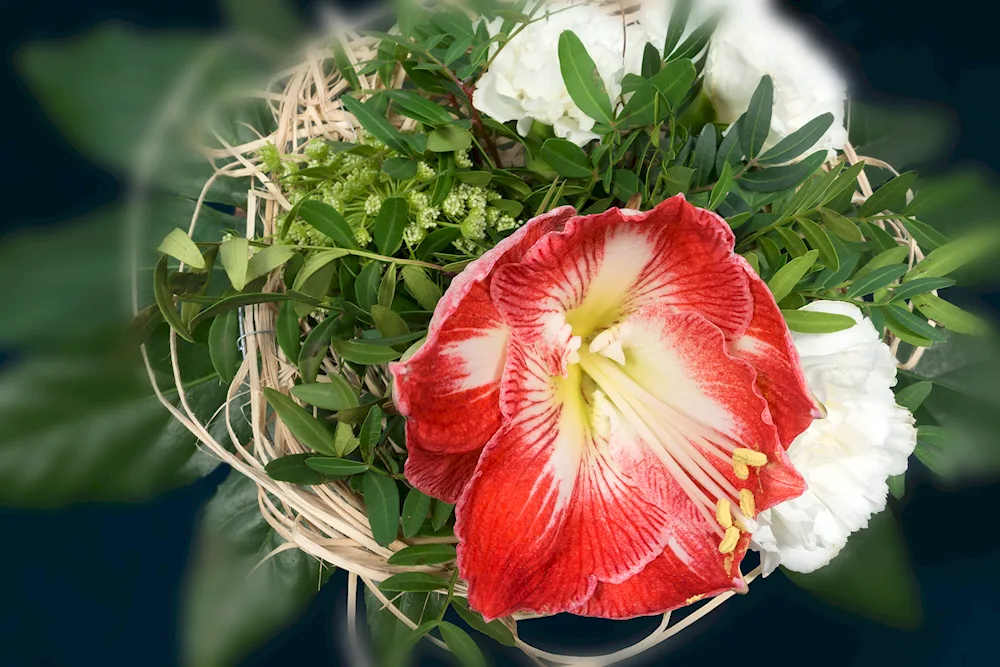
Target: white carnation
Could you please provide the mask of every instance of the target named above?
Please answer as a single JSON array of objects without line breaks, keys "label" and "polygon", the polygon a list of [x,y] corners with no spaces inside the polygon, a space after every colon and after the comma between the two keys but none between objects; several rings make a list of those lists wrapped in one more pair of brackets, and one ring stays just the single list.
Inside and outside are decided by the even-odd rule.
[{"label": "white carnation", "polygon": [[[499,122],[517,121],[517,130],[522,135],[527,134],[533,121],[552,126],[557,136],[582,146],[599,137],[592,131],[596,121],[582,112],[570,97],[562,77],[558,52],[559,36],[568,29],[579,37],[596,65],[612,100],[617,100],[621,93],[621,82],[626,73],[639,73],[645,40],[642,30],[634,26],[625,29],[620,17],[613,16],[594,4],[552,3],[542,10],[550,13],[548,17],[526,27],[505,46],[479,81],[473,99],[476,108]],[[498,19],[488,25],[491,36],[498,33],[503,21]]]},{"label": "white carnation", "polygon": [[733,124],[747,109],[753,94],[763,75],[771,75],[774,86],[774,103],[770,133],[764,148],[769,149],[816,117],[828,112],[834,115],[834,123],[812,150],[842,150],[847,142],[848,134],[844,124],[847,95],[847,83],[817,39],[786,17],[768,0],[747,0],[732,5],[712,37],[705,68],[705,90],[717,112],[719,122]]},{"label": "white carnation", "polygon": [[872,324],[855,305],[820,301],[807,305],[804,310],[847,315],[859,323],[843,332],[819,335],[793,334],[809,387],[828,412],[827,418],[816,421],[790,445],[788,453],[794,466],[804,476],[809,489],[800,497],[758,514],[754,542],[760,550],[765,573],[770,573],[780,564],[795,572],[810,573],[830,563],[846,544],[850,534],[867,527],[870,517],[885,509],[888,495],[887,478],[904,473],[917,441],[913,415],[896,404],[892,388],[896,383],[896,360]]}]

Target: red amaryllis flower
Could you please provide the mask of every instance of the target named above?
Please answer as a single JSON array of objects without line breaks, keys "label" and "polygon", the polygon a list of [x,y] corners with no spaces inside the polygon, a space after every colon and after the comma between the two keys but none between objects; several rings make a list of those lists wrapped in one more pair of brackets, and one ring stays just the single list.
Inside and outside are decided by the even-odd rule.
[{"label": "red amaryllis flower", "polygon": [[814,408],[787,328],[769,291],[734,249],[734,235],[723,219],[676,196],[646,214],[615,209],[595,216],[578,216],[568,206],[533,220],[457,276],[436,310],[425,345],[407,362],[393,365],[396,405],[407,418],[407,478],[423,492],[456,503],[459,569],[469,585],[469,603],[489,619],[523,611],[624,618],[661,613],[704,596],[746,587],[738,568],[751,538],[746,529],[757,512],[800,495],[806,486],[785,455],[785,447],[812,422]]}]

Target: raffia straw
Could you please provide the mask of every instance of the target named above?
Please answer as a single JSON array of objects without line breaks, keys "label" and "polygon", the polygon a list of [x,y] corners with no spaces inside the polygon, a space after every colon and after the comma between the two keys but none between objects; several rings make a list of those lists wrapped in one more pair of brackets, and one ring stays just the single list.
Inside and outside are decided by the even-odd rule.
[{"label": "raffia straw", "polygon": [[[435,573],[450,579],[454,564],[418,568],[389,566],[386,559],[411,544],[456,543],[455,538],[417,538],[396,541],[387,548],[376,544],[361,501],[344,482],[316,487],[301,487],[271,480],[263,470],[267,462],[284,455],[309,451],[268,413],[262,390],[269,387],[287,393],[296,380],[297,368],[277,347],[274,335],[275,309],[270,305],[258,305],[241,310],[240,319],[245,358],[228,390],[223,413],[229,442],[219,442],[193,412],[183,385],[177,353],[177,335],[170,333],[170,350],[176,405],[158,384],[145,348],[143,357],[154,393],[175,419],[195,435],[202,447],[257,484],[260,510],[267,523],[288,543],[266,557],[294,547],[349,573],[348,624],[355,629],[359,585],[365,585],[388,611],[411,629],[417,626],[376,585],[393,574],[416,571]],[[326,74],[333,53],[323,44],[308,47],[302,62],[277,74],[263,90],[246,92],[247,99],[266,100],[277,125],[273,134],[231,147],[216,133],[217,146],[203,149],[204,157],[216,167],[197,199],[188,230],[193,235],[211,187],[221,178],[251,177],[254,185],[248,195],[245,236],[254,238],[257,224],[262,224],[265,238],[274,234],[279,217],[292,207],[278,185],[264,171],[255,154],[264,144],[274,144],[284,153],[299,155],[312,137],[344,141],[356,141],[358,125],[339,102],[348,85],[337,72]],[[130,201],[134,312],[140,311],[137,271],[138,226],[142,219],[147,188],[163,139],[163,130],[177,115],[217,51],[208,51],[180,79],[155,126],[140,151],[137,184]],[[662,644],[725,603],[734,593],[728,593],[704,602],[683,620],[673,623],[671,613],[664,614],[658,628],[635,645],[607,655],[585,657],[561,655],[541,650],[517,638],[517,646],[537,665],[584,665],[595,667],[615,664]],[[378,41],[349,30],[340,33],[351,61],[359,63],[375,57]],[[910,248],[910,265],[924,258],[919,246],[899,220],[884,221],[899,242]],[[357,379],[381,390],[389,383],[384,369]],[[233,426],[234,419],[249,419],[252,435],[250,442],[241,441]],[[859,156],[850,145],[844,152],[851,165],[863,159],[869,165],[892,170],[888,164]],[[632,1],[602,3],[607,10],[629,19]],[[870,197],[873,191],[864,172],[859,176],[860,202]],[[382,88],[375,75],[360,76],[366,91]],[[263,290],[282,291],[281,277],[273,274]],[[332,355],[323,361],[324,370],[336,374],[340,362]],[[400,88],[406,74],[398,67],[392,82]],[[901,368],[912,368],[920,359],[919,349]],[[468,587],[459,580],[455,593],[466,596]],[[759,568],[745,576],[748,584],[760,576]],[[397,117],[398,127],[413,122]],[[430,642],[445,647],[439,639],[429,636]],[[506,621],[517,635],[513,618]],[[898,350],[898,340],[889,342]]]}]

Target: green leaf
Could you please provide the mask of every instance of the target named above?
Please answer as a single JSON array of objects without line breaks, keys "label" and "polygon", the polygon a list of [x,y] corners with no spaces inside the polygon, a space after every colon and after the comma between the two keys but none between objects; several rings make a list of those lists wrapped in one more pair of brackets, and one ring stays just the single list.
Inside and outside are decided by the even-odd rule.
[{"label": "green leaf", "polygon": [[699,186],[707,183],[714,169],[717,152],[717,135],[715,126],[710,123],[705,125],[698,137],[695,146],[694,154],[691,166],[695,169],[694,183]]},{"label": "green leaf", "polygon": [[227,23],[257,40],[263,40],[276,45],[289,45],[301,35],[306,28],[301,22],[294,3],[287,0],[221,0],[219,4],[220,12]]},{"label": "green leaf", "polygon": [[965,265],[989,256],[996,250],[998,238],[996,234],[990,232],[970,235],[951,242],[931,252],[907,274],[904,282],[908,282],[917,278],[938,277],[947,276]]},{"label": "green leaf", "polygon": [[366,365],[380,365],[399,359],[402,354],[389,347],[377,346],[354,341],[333,340],[332,345],[335,352],[346,361]]},{"label": "green leaf", "polygon": [[827,157],[827,151],[818,151],[801,161],[791,165],[755,170],[744,175],[739,184],[745,189],[756,192],[778,192],[791,189],[798,186],[819,169]]},{"label": "green leaf", "polygon": [[487,624],[481,614],[470,609],[465,601],[456,597],[452,602],[453,607],[460,617],[472,628],[496,641],[502,645],[509,647],[514,647],[516,642],[513,634],[507,626],[498,619]]},{"label": "green leaf", "polygon": [[920,347],[929,347],[936,342],[943,342],[947,339],[942,331],[931,326],[927,321],[898,305],[893,304],[880,309],[885,315],[887,326],[897,337],[913,345]]},{"label": "green leaf", "polygon": [[432,511],[432,525],[435,530],[441,530],[451,517],[455,506],[436,499]]},{"label": "green leaf", "polygon": [[674,61],[680,58],[694,59],[702,55],[708,45],[713,34],[722,15],[717,11],[716,13],[694,30],[674,52],[670,54],[670,60]]},{"label": "green leaf", "polygon": [[365,460],[370,462],[374,460],[374,449],[380,438],[382,431],[382,421],[384,417],[383,411],[376,405],[371,407],[361,427],[359,439],[360,441],[360,447]]},{"label": "green leaf", "polygon": [[332,456],[336,454],[333,435],[325,423],[316,419],[304,409],[298,405],[290,398],[271,388],[265,388],[263,391],[266,399],[277,415],[279,419],[297,440],[316,451]]},{"label": "green leaf", "polygon": [[197,549],[186,574],[181,602],[181,664],[197,667],[225,667],[239,664],[259,647],[295,621],[318,591],[326,577],[318,560],[297,549],[287,550],[271,556],[284,542],[266,522],[260,511],[256,483],[234,470],[206,506],[198,528]]},{"label": "green leaf", "polygon": [[331,48],[335,65],[340,73],[352,91],[359,92],[363,89],[357,73],[340,39],[334,38],[331,43]]},{"label": "green leaf", "polygon": [[376,261],[369,261],[360,271],[354,286],[355,296],[357,305],[364,311],[370,311],[377,302],[378,290],[382,278],[381,271],[381,264]]},{"label": "green leaf", "polygon": [[234,237],[222,243],[219,248],[219,254],[224,268],[234,289],[242,292],[248,281],[249,240],[241,237]]},{"label": "green leaf", "polygon": [[744,153],[748,159],[757,158],[771,130],[771,122],[773,103],[773,83],[770,76],[763,76],[751,99],[749,107],[743,119],[743,123],[740,129],[740,143]]},{"label": "green leaf", "polygon": [[780,301],[790,294],[795,287],[813,267],[819,255],[818,251],[814,250],[801,257],[793,259],[774,275],[768,285],[776,301]]},{"label": "green leaf", "polygon": [[906,204],[906,197],[907,193],[915,183],[917,176],[915,172],[906,172],[882,185],[861,207],[858,214],[862,217],[869,217],[877,215],[884,211],[897,212],[901,211]]},{"label": "green leaf", "polygon": [[665,192],[671,196],[682,193],[687,193],[691,187],[695,173],[693,169],[686,167],[675,165],[667,169],[664,175]]},{"label": "green leaf", "polygon": [[185,231],[178,228],[170,232],[157,249],[160,252],[174,258],[196,270],[201,270],[205,268],[205,262],[201,252]]},{"label": "green leaf", "polygon": [[305,403],[326,410],[334,412],[359,407],[360,403],[356,392],[346,380],[336,375],[328,375],[328,382],[298,385],[292,388],[291,394]]},{"label": "green leaf", "polygon": [[923,294],[912,299],[912,303],[922,314],[951,331],[962,334],[975,335],[982,335],[990,329],[983,320],[953,304],[932,294]]},{"label": "green leaf", "polygon": [[567,30],[560,35],[558,49],[559,63],[563,79],[572,100],[585,114],[596,121],[610,126],[613,122],[613,111],[608,91],[597,67],[581,40],[572,32]]},{"label": "green leaf", "polygon": [[181,318],[174,301],[174,296],[169,289],[168,278],[168,255],[163,255],[155,266],[153,278],[155,301],[164,319],[177,334],[186,341],[193,343],[194,341],[187,326]]},{"label": "green leaf", "polygon": [[486,667],[485,658],[473,639],[462,629],[448,622],[440,622],[438,629],[450,651],[455,655],[461,665],[465,667]]},{"label": "green leaf", "polygon": [[327,477],[306,465],[306,461],[311,458],[313,454],[295,454],[276,459],[266,464],[265,471],[270,478],[277,481],[306,486],[323,484]]},{"label": "green leaf", "polygon": [[442,126],[451,125],[454,121],[450,113],[443,107],[416,92],[405,90],[389,90],[384,93],[393,101],[400,112],[404,115],[431,126]]},{"label": "green leaf", "polygon": [[815,147],[832,125],[834,121],[833,113],[826,113],[814,119],[782,140],[775,146],[758,159],[758,164],[765,165],[776,165],[786,163],[802,155]]},{"label": "green leaf", "polygon": [[810,334],[820,334],[833,333],[853,328],[857,323],[849,316],[802,310],[783,310],[782,314],[790,330],[797,333]]},{"label": "green leaf", "polygon": [[442,295],[440,288],[431,280],[423,269],[408,264],[401,271],[404,283],[407,289],[422,307],[429,311],[433,311]]},{"label": "green leaf", "polygon": [[[323,269],[327,267],[330,263],[347,256],[348,253],[343,249],[332,249],[334,250],[322,251],[310,257],[296,275],[292,288],[293,291],[302,291],[308,282]],[[325,282],[329,283],[329,279]]]},{"label": "green leaf", "polygon": [[565,139],[551,138],[544,143],[541,149],[542,158],[561,176],[565,178],[577,178],[581,179],[590,178],[593,172],[588,159],[582,148]]},{"label": "green leaf", "polygon": [[385,116],[376,109],[371,101],[365,103],[348,95],[344,95],[339,98],[347,111],[354,115],[362,126],[366,130],[374,137],[393,150],[402,155],[412,155],[410,146],[399,131],[389,123]]},{"label": "green leaf", "polygon": [[712,211],[716,210],[720,204],[724,201],[731,190],[733,185],[733,173],[731,164],[727,161],[723,163],[719,178],[712,190],[710,195],[708,209]]},{"label": "green leaf", "polygon": [[414,537],[421,529],[430,511],[432,499],[428,496],[415,489],[411,489],[408,493],[404,502],[402,514],[402,526],[404,536],[408,538]]},{"label": "green leaf", "polygon": [[792,258],[800,257],[808,253],[809,249],[801,238],[793,231],[789,228],[785,227],[780,227],[774,230],[781,239],[785,248]]},{"label": "green leaf", "polygon": [[408,547],[398,552],[389,558],[388,564],[398,566],[423,566],[441,564],[454,561],[457,556],[455,546],[448,544],[426,544]]},{"label": "green leaf", "polygon": [[838,237],[848,242],[855,243],[863,243],[865,239],[859,228],[850,220],[836,212],[826,208],[820,208],[820,214],[826,227]]},{"label": "green leaf", "polygon": [[403,233],[408,221],[409,206],[406,200],[400,197],[389,197],[384,201],[374,224],[373,237],[380,253],[387,256],[393,255],[402,245]]},{"label": "green leaf", "polygon": [[448,590],[449,582],[438,576],[426,573],[410,572],[392,576],[388,578],[379,585],[380,590],[391,592],[419,592],[423,593]]},{"label": "green leaf", "polygon": [[301,331],[298,317],[295,311],[295,304],[289,301],[282,304],[276,320],[276,337],[279,346],[289,360],[297,360],[301,349]]},{"label": "green leaf", "polygon": [[238,341],[240,333],[239,318],[238,311],[233,310],[215,318],[209,333],[209,347],[213,365],[221,380],[228,385],[234,380],[237,371],[243,360]]},{"label": "green leaf", "polygon": [[349,321],[345,320],[345,316],[329,316],[312,329],[300,349],[297,362],[302,382],[306,384],[310,384],[316,381],[323,360],[327,355],[331,342],[336,335],[341,335],[351,328]]},{"label": "green leaf", "polygon": [[668,25],[665,42],[663,46],[662,54],[665,57],[672,53],[686,30],[690,16],[691,10],[694,4],[694,0],[679,0],[673,4]]},{"label": "green leaf", "polygon": [[406,323],[400,315],[385,306],[376,305],[372,307],[371,312],[377,328],[384,338],[390,339],[397,338],[401,338],[409,335],[409,330]]},{"label": "green leaf", "polygon": [[340,479],[348,477],[368,471],[370,467],[367,463],[339,458],[331,457],[320,457],[312,456],[306,461],[306,465],[311,469],[330,477]]},{"label": "green leaf", "polygon": [[805,218],[797,219],[798,226],[811,247],[815,248],[819,253],[819,259],[825,266],[835,272],[840,268],[840,262],[838,254],[830,238],[825,231],[814,222]]},{"label": "green leaf", "polygon": [[858,178],[862,172],[865,166],[865,162],[859,162],[849,167],[846,167],[834,182],[819,203],[820,206],[827,206],[838,199],[842,195],[849,191],[852,193],[856,191],[858,187]]},{"label": "green leaf", "polygon": [[411,630],[389,610],[384,608],[381,603],[369,589],[365,587],[366,620],[372,635],[371,645],[376,657],[376,664],[380,667],[408,667],[408,654],[423,637],[437,626],[437,617],[441,612],[444,602],[444,595],[436,593],[404,593],[390,597],[395,607],[418,626],[416,630]]},{"label": "green leaf", "polygon": [[908,265],[889,265],[866,273],[860,278],[854,280],[846,295],[853,298],[866,296],[892,284],[903,276],[908,270]]},{"label": "green leaf", "polygon": [[249,259],[248,263],[246,281],[249,283],[269,274],[283,265],[298,253],[292,246],[272,245],[262,249]]},{"label": "green leaf", "polygon": [[855,281],[865,275],[879,269],[902,262],[909,256],[910,250],[908,247],[898,245],[877,255],[867,264],[859,270],[855,276]]},{"label": "green leaf", "polygon": [[904,499],[906,492],[906,484],[905,473],[887,478],[887,486],[892,496],[898,500]]},{"label": "green leaf", "polygon": [[396,286],[398,280],[397,265],[393,263],[388,265],[379,287],[378,294],[378,305],[383,307],[390,308],[395,298]]},{"label": "green leaf", "polygon": [[916,296],[934,291],[948,288],[954,285],[956,281],[946,278],[920,278],[894,288],[891,300],[893,302],[901,302]]},{"label": "green leaf", "polygon": [[362,479],[362,487],[366,512],[370,523],[375,541],[381,546],[387,547],[397,539],[400,514],[398,488],[394,480],[374,472],[366,472]]},{"label": "green leaf", "polygon": [[896,397],[897,404],[913,413],[917,411],[929,396],[933,389],[933,383],[929,381],[917,382],[897,392]]},{"label": "green leaf", "polygon": [[740,143],[740,136],[745,118],[741,116],[729,129],[721,141],[716,158],[716,171],[721,174],[725,164],[728,163],[733,168],[741,162],[744,155],[742,147]]},{"label": "green leaf", "polygon": [[468,131],[459,127],[452,125],[447,125],[436,129],[428,135],[427,145],[427,149],[436,153],[447,153],[469,149],[472,144],[472,136]]},{"label": "green leaf", "polygon": [[812,574],[804,575],[785,571],[792,582],[824,601],[851,612],[894,627],[913,629],[919,626],[921,619],[920,594],[908,561],[907,549],[895,519],[888,511],[872,517],[868,528],[851,536],[845,548],[831,564]]},{"label": "green leaf", "polygon": [[667,64],[663,69],[646,82],[636,91],[620,113],[620,121],[632,127],[638,127],[658,124],[674,109],[684,101],[697,77],[697,72],[693,63],[689,60],[679,60]]},{"label": "green leaf", "polygon": [[402,157],[388,158],[382,165],[382,171],[391,178],[402,181],[409,180],[415,177],[418,169],[418,163],[413,159]]},{"label": "green leaf", "polygon": [[350,225],[338,211],[327,203],[313,199],[302,203],[299,209],[299,216],[307,223],[312,226],[332,240],[341,248],[358,249],[353,230]]},{"label": "green leaf", "polygon": [[196,317],[191,320],[190,326],[191,330],[196,329],[200,324],[226,312],[250,305],[282,302],[296,299],[295,295],[276,293],[243,293],[221,299],[211,306],[201,311]]},{"label": "green leaf", "polygon": [[352,426],[341,419],[337,424],[335,432],[335,443],[337,456],[342,458],[350,454],[360,446],[360,442],[354,435]]}]

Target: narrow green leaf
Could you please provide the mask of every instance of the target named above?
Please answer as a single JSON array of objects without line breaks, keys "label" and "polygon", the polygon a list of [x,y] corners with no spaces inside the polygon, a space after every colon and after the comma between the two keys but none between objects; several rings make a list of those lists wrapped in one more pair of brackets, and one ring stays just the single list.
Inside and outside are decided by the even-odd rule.
[{"label": "narrow green leaf", "polygon": [[559,62],[563,79],[572,100],[588,117],[607,125],[613,124],[613,111],[608,91],[597,67],[581,40],[571,31],[566,30],[560,35],[558,49]]},{"label": "narrow green leaf", "polygon": [[440,622],[438,629],[450,651],[454,654],[463,667],[486,667],[485,658],[473,639],[462,629],[448,622]]},{"label": "narrow green leaf", "polygon": [[398,278],[397,264],[389,264],[380,284],[378,292],[378,304],[383,307],[387,308],[391,308],[395,295]]},{"label": "narrow green leaf", "polygon": [[936,342],[946,342],[946,337],[942,331],[932,326],[925,320],[899,305],[893,304],[879,309],[885,314],[886,324],[897,337],[913,345],[920,347],[929,347]]},{"label": "narrow green leaf", "polygon": [[375,221],[373,231],[373,237],[380,253],[387,256],[393,255],[402,246],[403,233],[408,221],[409,206],[406,200],[401,197],[389,197],[383,203],[380,211]]},{"label": "narrow green leaf", "polygon": [[342,43],[339,39],[334,39],[331,44],[331,48],[335,64],[341,75],[348,84],[352,91],[359,92],[363,89],[357,73]]},{"label": "narrow green leaf", "polygon": [[453,602],[453,607],[458,614],[470,627],[491,638],[504,646],[514,647],[516,642],[513,634],[505,624],[498,619],[487,624],[481,614],[472,610],[463,599],[455,598]]},{"label": "narrow green leaf", "polygon": [[786,163],[802,155],[816,146],[819,141],[834,123],[834,117],[832,113],[826,113],[814,119],[795,132],[783,139],[775,146],[758,159],[758,164],[765,165],[776,165]]},{"label": "narrow green leaf", "polygon": [[348,255],[347,251],[343,249],[332,249],[334,250],[322,251],[309,258],[297,274],[292,287],[293,291],[301,291],[307,282],[316,274],[332,262]]},{"label": "narrow green leaf", "polygon": [[910,248],[898,245],[880,253],[876,256],[856,273],[855,280],[859,279],[863,276],[878,269],[903,262],[909,256]]},{"label": "narrow green leaf", "polygon": [[898,500],[902,500],[905,496],[906,490],[906,486],[905,473],[887,478],[887,486],[892,496]]},{"label": "narrow green leaf", "polygon": [[905,205],[907,192],[915,183],[917,176],[915,172],[906,172],[884,184],[860,207],[859,214],[862,218],[877,215],[884,211],[897,212],[901,211]]},{"label": "narrow green leaf", "polygon": [[427,145],[427,149],[436,153],[447,153],[469,149],[472,144],[472,136],[468,131],[453,125],[447,125],[436,129],[428,135]]},{"label": "narrow green leaf", "polygon": [[922,314],[951,331],[962,334],[973,335],[979,335],[988,331],[989,327],[983,320],[953,304],[932,294],[924,294],[911,299],[914,305]]},{"label": "narrow green leaf", "polygon": [[311,330],[300,350],[297,360],[297,364],[303,384],[310,384],[316,381],[323,360],[327,355],[330,344],[335,335],[343,334],[350,326],[343,316],[334,317],[328,316]]},{"label": "narrow green leaf", "polygon": [[346,110],[356,117],[359,123],[374,137],[401,155],[411,155],[410,145],[404,139],[402,134],[390,124],[388,120],[372,106],[372,102],[364,103],[348,95],[343,95],[340,99]]},{"label": "narrow green leaf", "polygon": [[432,511],[432,525],[435,530],[441,530],[451,517],[455,506],[436,499]]},{"label": "narrow green leaf", "polygon": [[328,375],[329,382],[298,385],[291,389],[291,394],[306,404],[334,412],[359,407],[360,403],[356,391],[344,378],[336,375]]},{"label": "narrow green leaf", "polygon": [[326,424],[316,419],[287,396],[271,388],[264,388],[264,396],[275,412],[278,418],[298,441],[304,445],[324,454],[335,455],[334,438]]},{"label": "narrow green leaf", "polygon": [[924,260],[917,264],[905,278],[906,282],[919,278],[936,277],[946,276],[968,264],[990,255],[997,249],[998,236],[992,232],[967,236],[948,243],[927,255]]},{"label": "narrow green leaf", "polygon": [[694,0],[679,0],[673,5],[668,25],[665,42],[662,51],[663,57],[669,56],[673,51],[679,42],[686,30],[689,21],[691,10],[694,4]]},{"label": "narrow green leaf", "polygon": [[818,151],[801,161],[791,165],[754,170],[744,175],[740,181],[741,187],[754,192],[778,192],[791,189],[798,186],[819,169],[827,157],[827,151]]},{"label": "narrow green leaf", "polygon": [[381,263],[376,261],[369,261],[361,270],[358,275],[354,285],[355,296],[357,305],[366,312],[370,312],[373,306],[377,304],[378,289],[382,279],[381,270]]},{"label": "narrow green leaf", "polygon": [[846,330],[855,326],[856,322],[850,317],[842,315],[802,310],[783,310],[782,314],[791,331],[806,334],[820,334],[833,333]]},{"label": "narrow green leaf", "polygon": [[340,248],[358,249],[353,230],[350,225],[338,211],[328,204],[318,200],[309,200],[302,203],[299,209],[299,216],[306,222],[335,242]]},{"label": "narrow green leaf", "polygon": [[431,507],[432,499],[428,496],[415,489],[411,489],[408,493],[403,505],[402,517],[402,523],[403,533],[405,537],[410,538],[416,535],[422,527],[427,517]]},{"label": "narrow green leaf", "polygon": [[863,243],[865,239],[863,234],[859,228],[850,220],[836,212],[826,208],[820,208],[820,214],[826,227],[838,237],[847,242],[856,243]]},{"label": "narrow green leaf", "polygon": [[319,485],[325,482],[326,478],[322,473],[315,470],[306,465],[306,461],[314,455],[311,454],[298,454],[281,457],[270,462],[265,466],[265,471],[272,480],[305,486]]},{"label": "narrow green leaf", "polygon": [[801,238],[793,231],[787,227],[779,227],[774,231],[780,236],[785,248],[792,258],[800,257],[808,253],[809,249]]},{"label": "narrow green leaf", "polygon": [[468,51],[474,40],[474,36],[470,35],[456,38],[446,52],[442,60],[443,64],[449,65],[462,56]]},{"label": "narrow green leaf", "polygon": [[912,219],[903,219],[902,223],[915,239],[920,247],[926,252],[935,250],[943,246],[948,243],[948,238],[939,232],[930,225],[921,221]]},{"label": "narrow green leaf", "polygon": [[318,457],[314,456],[307,459],[305,463],[309,468],[332,478],[341,479],[365,472],[369,470],[369,466],[367,463],[339,458],[333,457]]},{"label": "narrow green leaf", "polygon": [[391,309],[380,305],[376,305],[372,307],[371,312],[377,328],[384,338],[391,339],[404,337],[409,335],[409,329],[402,317]]},{"label": "narrow green leaf", "polygon": [[366,365],[380,365],[399,359],[402,353],[396,351],[389,347],[375,346],[353,341],[333,340],[332,345],[335,352],[343,359],[350,362]]},{"label": "narrow green leaf", "polygon": [[433,311],[442,295],[440,288],[431,280],[423,269],[408,264],[401,271],[404,283],[410,293],[422,307],[429,311]]},{"label": "narrow green leaf", "polygon": [[360,446],[362,454],[365,460],[370,462],[374,460],[374,449],[381,436],[382,430],[382,422],[384,414],[380,407],[374,404],[369,411],[361,427],[359,435]]},{"label": "narrow green leaf", "polygon": [[278,293],[248,293],[236,295],[222,299],[199,313],[190,323],[191,330],[196,329],[199,325],[221,314],[241,307],[266,303],[275,303],[298,299],[294,295]]},{"label": "narrow green leaf", "polygon": [[271,245],[260,250],[249,259],[246,278],[247,283],[269,274],[289,261],[297,252],[294,247],[281,245]]},{"label": "narrow green leaf", "polygon": [[742,131],[742,126],[745,121],[745,117],[740,117],[729,129],[721,141],[716,158],[716,171],[721,174],[725,164],[729,164],[735,172],[735,167],[743,161],[744,153],[740,141],[740,135]]},{"label": "narrow green leaf", "polygon": [[920,278],[903,284],[894,289],[891,300],[893,302],[901,302],[919,295],[939,290],[948,288],[954,285],[956,281],[946,278]]},{"label": "narrow green leaf", "polygon": [[847,191],[853,192],[858,188],[858,178],[862,172],[865,166],[865,162],[859,162],[854,165],[845,168],[828,190],[819,203],[820,206],[827,206],[832,202],[834,202]]},{"label": "narrow green leaf", "polygon": [[818,251],[820,261],[828,268],[835,272],[839,269],[840,265],[839,257],[835,247],[826,232],[819,225],[808,219],[802,218],[797,220],[798,226],[811,247]]},{"label": "narrow green leaf", "polygon": [[407,90],[389,90],[384,93],[393,101],[400,112],[404,115],[431,126],[440,126],[449,125],[455,121],[447,110],[426,97],[415,92]]},{"label": "narrow green leaf", "polygon": [[725,199],[731,190],[733,185],[733,176],[732,165],[726,160],[722,165],[719,179],[713,188],[710,195],[708,209],[714,212]]},{"label": "narrow green leaf", "polygon": [[380,546],[387,547],[397,539],[399,523],[399,494],[396,482],[392,479],[373,472],[366,472],[362,479],[362,489],[366,511],[372,530],[374,539]]},{"label": "narrow green leaf", "polygon": [[388,565],[405,566],[423,566],[447,563],[455,560],[457,556],[455,546],[448,544],[427,544],[408,547],[396,553],[388,559]]},{"label": "narrow green leaf", "polygon": [[691,165],[695,172],[693,183],[701,187],[708,182],[714,169],[717,152],[717,135],[715,126],[709,122],[702,130],[697,139]]},{"label": "narrow green leaf", "polygon": [[593,173],[588,159],[582,148],[565,139],[551,138],[544,143],[541,149],[542,158],[563,178],[590,178]]},{"label": "narrow green leaf", "polygon": [[215,318],[211,327],[209,335],[209,343],[210,353],[213,365],[221,380],[228,385],[234,380],[237,371],[243,360],[239,348],[239,338],[240,332],[238,311],[232,310]]},{"label": "narrow green leaf", "polygon": [[163,255],[157,263],[154,269],[153,281],[155,301],[164,319],[177,334],[186,341],[193,343],[194,340],[176,307],[173,294],[169,288],[168,279],[169,272],[167,255]]},{"label": "narrow green leaf", "polygon": [[281,305],[276,321],[276,337],[279,346],[289,360],[297,360],[301,349],[301,332],[299,319],[295,311],[295,302],[287,301]]},{"label": "narrow green leaf", "polygon": [[196,270],[201,270],[205,268],[205,262],[201,252],[185,231],[175,228],[161,243],[157,250],[162,253],[178,260]]},{"label": "narrow green leaf", "polygon": [[780,301],[790,294],[795,287],[813,267],[819,255],[818,251],[814,250],[801,257],[792,260],[776,273],[767,286],[771,291],[776,301]]},{"label": "narrow green leaf", "polygon": [[860,278],[853,281],[847,292],[847,296],[853,298],[866,296],[890,285],[905,275],[908,269],[907,265],[890,265],[867,272]]},{"label": "narrow green leaf", "polygon": [[391,592],[431,592],[448,590],[449,585],[448,581],[438,576],[426,573],[410,572],[392,576],[383,581],[379,586],[380,590]]},{"label": "narrow green leaf", "polygon": [[931,393],[933,389],[933,382],[927,381],[922,381],[913,384],[899,391],[896,395],[896,403],[902,407],[914,413],[918,410]]},{"label": "narrow green leaf", "polygon": [[249,253],[249,240],[241,237],[234,237],[222,243],[219,248],[219,257],[233,287],[236,291],[242,291],[247,284]]},{"label": "narrow green leaf", "polygon": [[771,130],[771,122],[773,103],[773,83],[770,76],[763,76],[751,99],[749,107],[744,117],[740,133],[740,143],[744,153],[748,159],[757,158]]}]

